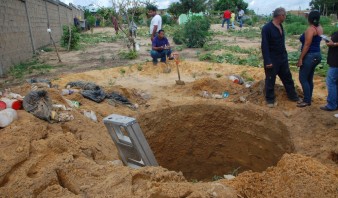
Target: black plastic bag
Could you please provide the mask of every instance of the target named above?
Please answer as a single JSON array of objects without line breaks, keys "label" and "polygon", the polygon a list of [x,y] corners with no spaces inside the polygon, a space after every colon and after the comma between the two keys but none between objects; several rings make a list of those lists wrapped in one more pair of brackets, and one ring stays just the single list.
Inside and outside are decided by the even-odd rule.
[{"label": "black plastic bag", "polygon": [[41,119],[46,120],[50,122],[51,120],[52,104],[50,99],[49,99],[47,91],[43,90],[38,90],[40,91],[32,91],[25,96],[23,102],[23,106],[26,111]]},{"label": "black plastic bag", "polygon": [[81,91],[82,96],[83,96],[88,99],[92,100],[98,103],[102,102],[106,97],[106,93],[101,89],[101,87],[95,84],[90,82],[80,81],[77,81],[73,82],[68,82],[66,86],[74,87],[83,89],[83,91]]},{"label": "black plastic bag", "polygon": [[116,102],[120,104],[127,105],[133,105],[127,98],[115,92],[112,92],[112,93],[108,95],[108,93],[106,97],[106,98],[111,99],[112,99]]}]

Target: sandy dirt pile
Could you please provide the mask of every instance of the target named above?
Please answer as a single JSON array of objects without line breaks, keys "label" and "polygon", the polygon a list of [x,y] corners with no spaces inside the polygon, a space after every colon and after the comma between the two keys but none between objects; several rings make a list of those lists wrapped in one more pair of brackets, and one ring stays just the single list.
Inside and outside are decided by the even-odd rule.
[{"label": "sandy dirt pile", "polygon": [[337,191],[338,185],[338,172],[324,166],[318,161],[308,157],[302,156],[298,154],[285,154],[279,162],[276,167],[272,167],[261,173],[246,172],[241,174],[230,182],[224,182],[225,184],[229,184],[237,189],[243,197],[317,197],[323,197],[332,198],[337,197],[338,193]]},{"label": "sandy dirt pile", "polygon": [[[334,161],[337,150],[337,120],[332,115],[318,110],[319,103],[305,109],[295,109],[295,104],[289,101],[283,102],[274,110],[250,101],[255,98],[262,105],[261,96],[251,98],[248,103],[235,103],[231,100],[246,93],[240,85],[230,83],[225,76],[232,73],[240,74],[242,70],[250,71],[258,83],[260,79],[261,69],[195,62],[182,62],[182,79],[188,83],[184,86],[175,85],[177,74],[172,66],[171,74],[163,74],[161,66],[155,67],[146,63],[140,72],[135,66],[124,67],[126,72],[122,75],[119,68],[64,75],[52,82],[59,85],[59,89],[51,88],[47,90],[50,97],[57,104],[67,104],[64,99],[76,100],[81,103],[80,109],[73,109],[70,113],[74,116],[74,120],[62,123],[51,123],[41,120],[22,110],[18,111],[19,118],[9,126],[0,130],[0,197],[235,197],[239,196],[258,197],[337,197],[337,165]],[[134,117],[141,121],[147,138],[156,137],[149,142],[152,148],[157,141],[167,149],[162,150],[156,147],[155,151],[163,156],[164,162],[166,157],[163,152],[171,152],[170,145],[166,141],[174,142],[179,134],[182,140],[193,137],[183,133],[187,131],[194,133],[195,143],[207,140],[206,144],[196,144],[192,141],[186,146],[194,146],[195,151],[180,146],[182,153],[176,153],[177,158],[183,159],[193,151],[198,157],[204,156],[203,160],[188,158],[197,164],[183,163],[185,170],[196,168],[194,172],[206,172],[210,169],[210,176],[228,174],[227,169],[214,172],[209,168],[215,165],[202,166],[213,160],[220,164],[225,163],[227,158],[236,158],[231,152],[233,148],[244,157],[243,164],[251,164],[258,155],[245,155],[251,151],[262,151],[273,155],[272,167],[263,172],[244,172],[230,182],[222,180],[214,182],[204,182],[192,181],[184,177],[185,171],[167,169],[160,167],[147,167],[136,170],[121,165],[117,150],[101,119],[113,113]],[[105,101],[97,103],[84,98],[78,92],[61,98],[60,91],[68,82],[77,80],[91,81],[101,86],[106,92],[117,91],[139,105],[136,110],[120,105],[113,105]],[[234,94],[227,99],[206,99],[198,96],[198,92],[205,89],[216,92],[226,90]],[[14,92],[25,95],[30,91],[30,84],[13,87]],[[99,122],[93,122],[83,115],[82,110],[94,110]],[[279,146],[287,148],[270,152],[273,142],[280,140],[282,135],[286,143]],[[220,141],[224,134],[234,142],[239,141],[241,146],[226,147],[226,143]],[[212,128],[216,141],[205,135],[199,136]],[[286,155],[279,161],[284,150],[298,154]],[[225,74],[222,78],[215,78],[215,73]],[[209,121],[203,118],[204,112],[210,117]],[[213,73],[206,72],[209,67],[213,67]],[[175,164],[175,152],[170,163]],[[178,132],[175,127],[181,129],[177,135],[172,133]],[[252,90],[260,90],[258,85]],[[213,148],[205,149],[206,145]],[[254,150],[249,148],[256,145]],[[232,130],[237,132],[231,135]],[[197,73],[193,78],[192,73]]]}]

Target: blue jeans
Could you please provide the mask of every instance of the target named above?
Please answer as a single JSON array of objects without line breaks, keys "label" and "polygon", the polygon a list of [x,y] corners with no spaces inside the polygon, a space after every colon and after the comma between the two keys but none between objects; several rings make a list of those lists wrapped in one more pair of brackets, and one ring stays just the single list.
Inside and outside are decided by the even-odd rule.
[{"label": "blue jeans", "polygon": [[227,29],[229,29],[230,23],[230,19],[226,19],[224,18],[222,23],[222,27],[224,27],[224,23],[227,22]]},{"label": "blue jeans", "polygon": [[338,108],[338,67],[329,67],[329,69],[327,73],[326,82],[327,87],[328,91],[327,103],[326,107],[333,110]]},{"label": "blue jeans", "polygon": [[316,66],[321,62],[321,56],[320,52],[315,52],[317,53],[307,53],[304,58],[303,60],[303,64],[300,68],[299,75],[299,80],[301,84],[303,91],[304,97],[303,101],[307,103],[311,104],[312,95],[314,86],[313,82],[313,78]]},{"label": "blue jeans", "polygon": [[240,25],[239,27],[242,28],[243,24],[243,22],[242,17],[239,17],[239,21]]},{"label": "blue jeans", "polygon": [[153,63],[157,63],[159,61],[156,59],[161,58],[161,62],[166,62],[166,57],[171,55],[172,52],[171,49],[168,49],[164,50],[160,51],[160,52],[155,50],[151,50],[150,54],[151,54],[152,59],[153,57]]}]

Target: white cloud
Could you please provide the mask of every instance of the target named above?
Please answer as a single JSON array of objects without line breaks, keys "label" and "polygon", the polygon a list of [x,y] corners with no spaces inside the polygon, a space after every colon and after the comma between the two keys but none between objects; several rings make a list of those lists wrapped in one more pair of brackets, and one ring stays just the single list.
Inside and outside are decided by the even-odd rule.
[{"label": "white cloud", "polygon": [[282,0],[284,1],[276,0],[245,0],[249,5],[249,7],[248,8],[253,10],[258,14],[271,14],[274,9],[278,7],[283,7],[287,10],[297,10],[301,9],[303,10],[307,8],[309,8],[309,4],[310,0]]}]

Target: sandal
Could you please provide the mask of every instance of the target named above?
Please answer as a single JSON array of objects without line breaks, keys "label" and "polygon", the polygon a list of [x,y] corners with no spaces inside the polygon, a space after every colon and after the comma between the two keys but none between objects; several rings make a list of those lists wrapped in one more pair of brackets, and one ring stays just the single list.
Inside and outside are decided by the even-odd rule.
[{"label": "sandal", "polygon": [[304,102],[299,103],[297,102],[298,103],[297,106],[298,107],[304,107],[309,106],[312,104]]}]

